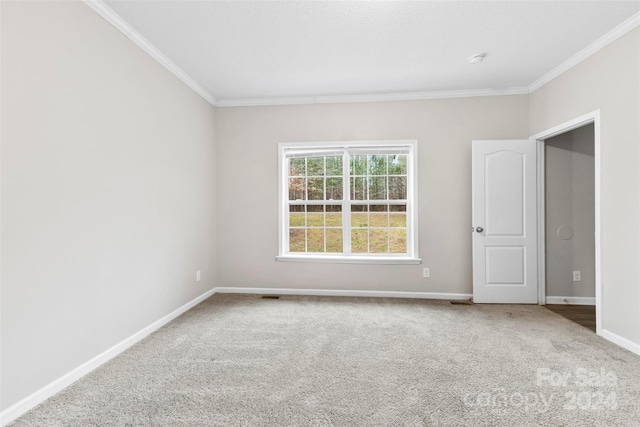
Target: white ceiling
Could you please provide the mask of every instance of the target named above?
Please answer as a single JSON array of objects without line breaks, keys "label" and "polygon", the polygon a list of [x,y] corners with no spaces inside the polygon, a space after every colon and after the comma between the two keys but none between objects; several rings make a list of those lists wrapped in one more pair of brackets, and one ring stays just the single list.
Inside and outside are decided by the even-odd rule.
[{"label": "white ceiling", "polygon": [[[640,1],[396,1],[380,2],[346,1],[131,1],[106,0],[102,2],[221,104],[253,99],[436,92],[440,91],[515,90],[527,87],[640,11]],[[478,65],[469,64],[468,57],[478,53],[486,53],[486,60]]]}]

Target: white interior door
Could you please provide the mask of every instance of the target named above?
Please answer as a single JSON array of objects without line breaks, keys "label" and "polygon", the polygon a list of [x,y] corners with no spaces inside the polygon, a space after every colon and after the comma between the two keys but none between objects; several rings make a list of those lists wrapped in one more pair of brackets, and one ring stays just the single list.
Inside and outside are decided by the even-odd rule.
[{"label": "white interior door", "polygon": [[534,140],[501,140],[497,141],[472,141],[473,214],[473,297],[475,303],[538,303],[537,290],[536,177],[536,145]]}]

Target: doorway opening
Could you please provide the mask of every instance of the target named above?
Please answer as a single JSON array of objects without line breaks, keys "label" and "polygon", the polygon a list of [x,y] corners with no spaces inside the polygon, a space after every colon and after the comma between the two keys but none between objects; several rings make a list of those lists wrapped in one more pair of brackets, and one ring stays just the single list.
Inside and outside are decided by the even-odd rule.
[{"label": "doorway opening", "polygon": [[600,159],[599,110],[534,136],[538,145],[538,244],[539,302],[555,312],[600,334],[601,326],[600,235],[600,215],[599,211],[600,187]]},{"label": "doorway opening", "polygon": [[545,305],[551,310],[595,331],[595,220],[594,149],[594,125],[591,123],[545,140],[544,148],[545,190],[545,277],[546,294]]}]

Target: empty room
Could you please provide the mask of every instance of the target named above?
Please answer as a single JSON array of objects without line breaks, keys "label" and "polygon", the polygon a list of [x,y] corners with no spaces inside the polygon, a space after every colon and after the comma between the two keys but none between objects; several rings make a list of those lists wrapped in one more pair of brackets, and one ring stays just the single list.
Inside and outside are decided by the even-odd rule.
[{"label": "empty room", "polygon": [[363,1],[1,0],[0,5],[0,340],[0,426],[539,426],[558,425],[640,426],[640,1]]}]

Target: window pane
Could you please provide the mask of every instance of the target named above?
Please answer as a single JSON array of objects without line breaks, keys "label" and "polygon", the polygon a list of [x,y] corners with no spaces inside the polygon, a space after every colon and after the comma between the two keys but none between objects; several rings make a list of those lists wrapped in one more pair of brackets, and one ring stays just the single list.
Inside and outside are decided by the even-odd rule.
[{"label": "window pane", "polygon": [[388,158],[389,175],[407,175],[407,155],[389,155]]},{"label": "window pane", "polygon": [[390,216],[390,227],[406,227],[407,225],[406,210],[406,206],[398,206],[392,205],[390,211],[391,209]]},{"label": "window pane", "polygon": [[289,200],[306,200],[305,193],[305,178],[289,178]]},{"label": "window pane", "polygon": [[365,185],[366,177],[350,177],[351,196],[351,200],[365,200],[366,196],[366,189]]},{"label": "window pane", "polygon": [[386,166],[387,164],[387,155],[368,155],[368,175],[387,175],[387,170]]},{"label": "window pane", "polygon": [[307,247],[307,252],[324,252],[324,229],[320,228],[308,228],[307,231],[308,238]]},{"label": "window pane", "polygon": [[307,160],[307,166],[308,176],[324,176],[324,157],[308,157]]},{"label": "window pane", "polygon": [[368,210],[368,206],[364,205],[352,205],[351,208],[351,227],[368,227],[369,225]]},{"label": "window pane", "polygon": [[342,227],[342,206],[326,205],[326,227]]},{"label": "window pane", "polygon": [[289,229],[289,252],[305,252],[305,229]]},{"label": "window pane", "polygon": [[370,253],[388,253],[388,229],[370,229]]},{"label": "window pane", "polygon": [[343,160],[342,156],[330,156],[326,158],[326,176],[342,176],[343,171],[342,168],[342,160]]},{"label": "window pane", "polygon": [[315,205],[307,205],[307,227],[324,227],[324,206],[320,205],[321,206]]},{"label": "window pane", "polygon": [[305,158],[293,158],[289,160],[289,176],[305,176],[306,174]]},{"label": "window pane", "polygon": [[342,178],[326,178],[326,194],[327,200],[343,200],[343,182]]},{"label": "window pane", "polygon": [[406,253],[407,249],[407,245],[406,228],[397,228],[393,229],[390,229],[390,253]]},{"label": "window pane", "polygon": [[351,253],[368,253],[368,229],[352,229],[351,234]]},{"label": "window pane", "polygon": [[388,205],[370,205],[370,217],[369,219],[370,223],[370,227],[388,227]]},{"label": "window pane", "polygon": [[387,197],[386,192],[386,177],[368,177],[369,189],[369,196],[368,200],[386,200]]},{"label": "window pane", "polygon": [[357,155],[353,156],[350,156],[350,176],[361,175],[366,175],[367,156],[361,155]]},{"label": "window pane", "polygon": [[334,253],[339,252],[343,252],[343,248],[342,229],[338,228],[339,229],[326,229],[326,246],[327,252],[332,252]]},{"label": "window pane", "polygon": [[289,223],[290,227],[305,227],[305,217],[304,206],[298,205],[291,205],[289,208],[290,212],[289,217]]},{"label": "window pane", "polygon": [[407,196],[407,176],[389,176],[389,199],[396,200],[406,200]]},{"label": "window pane", "polygon": [[307,191],[308,189],[308,200],[324,200],[324,178],[308,178]]}]

